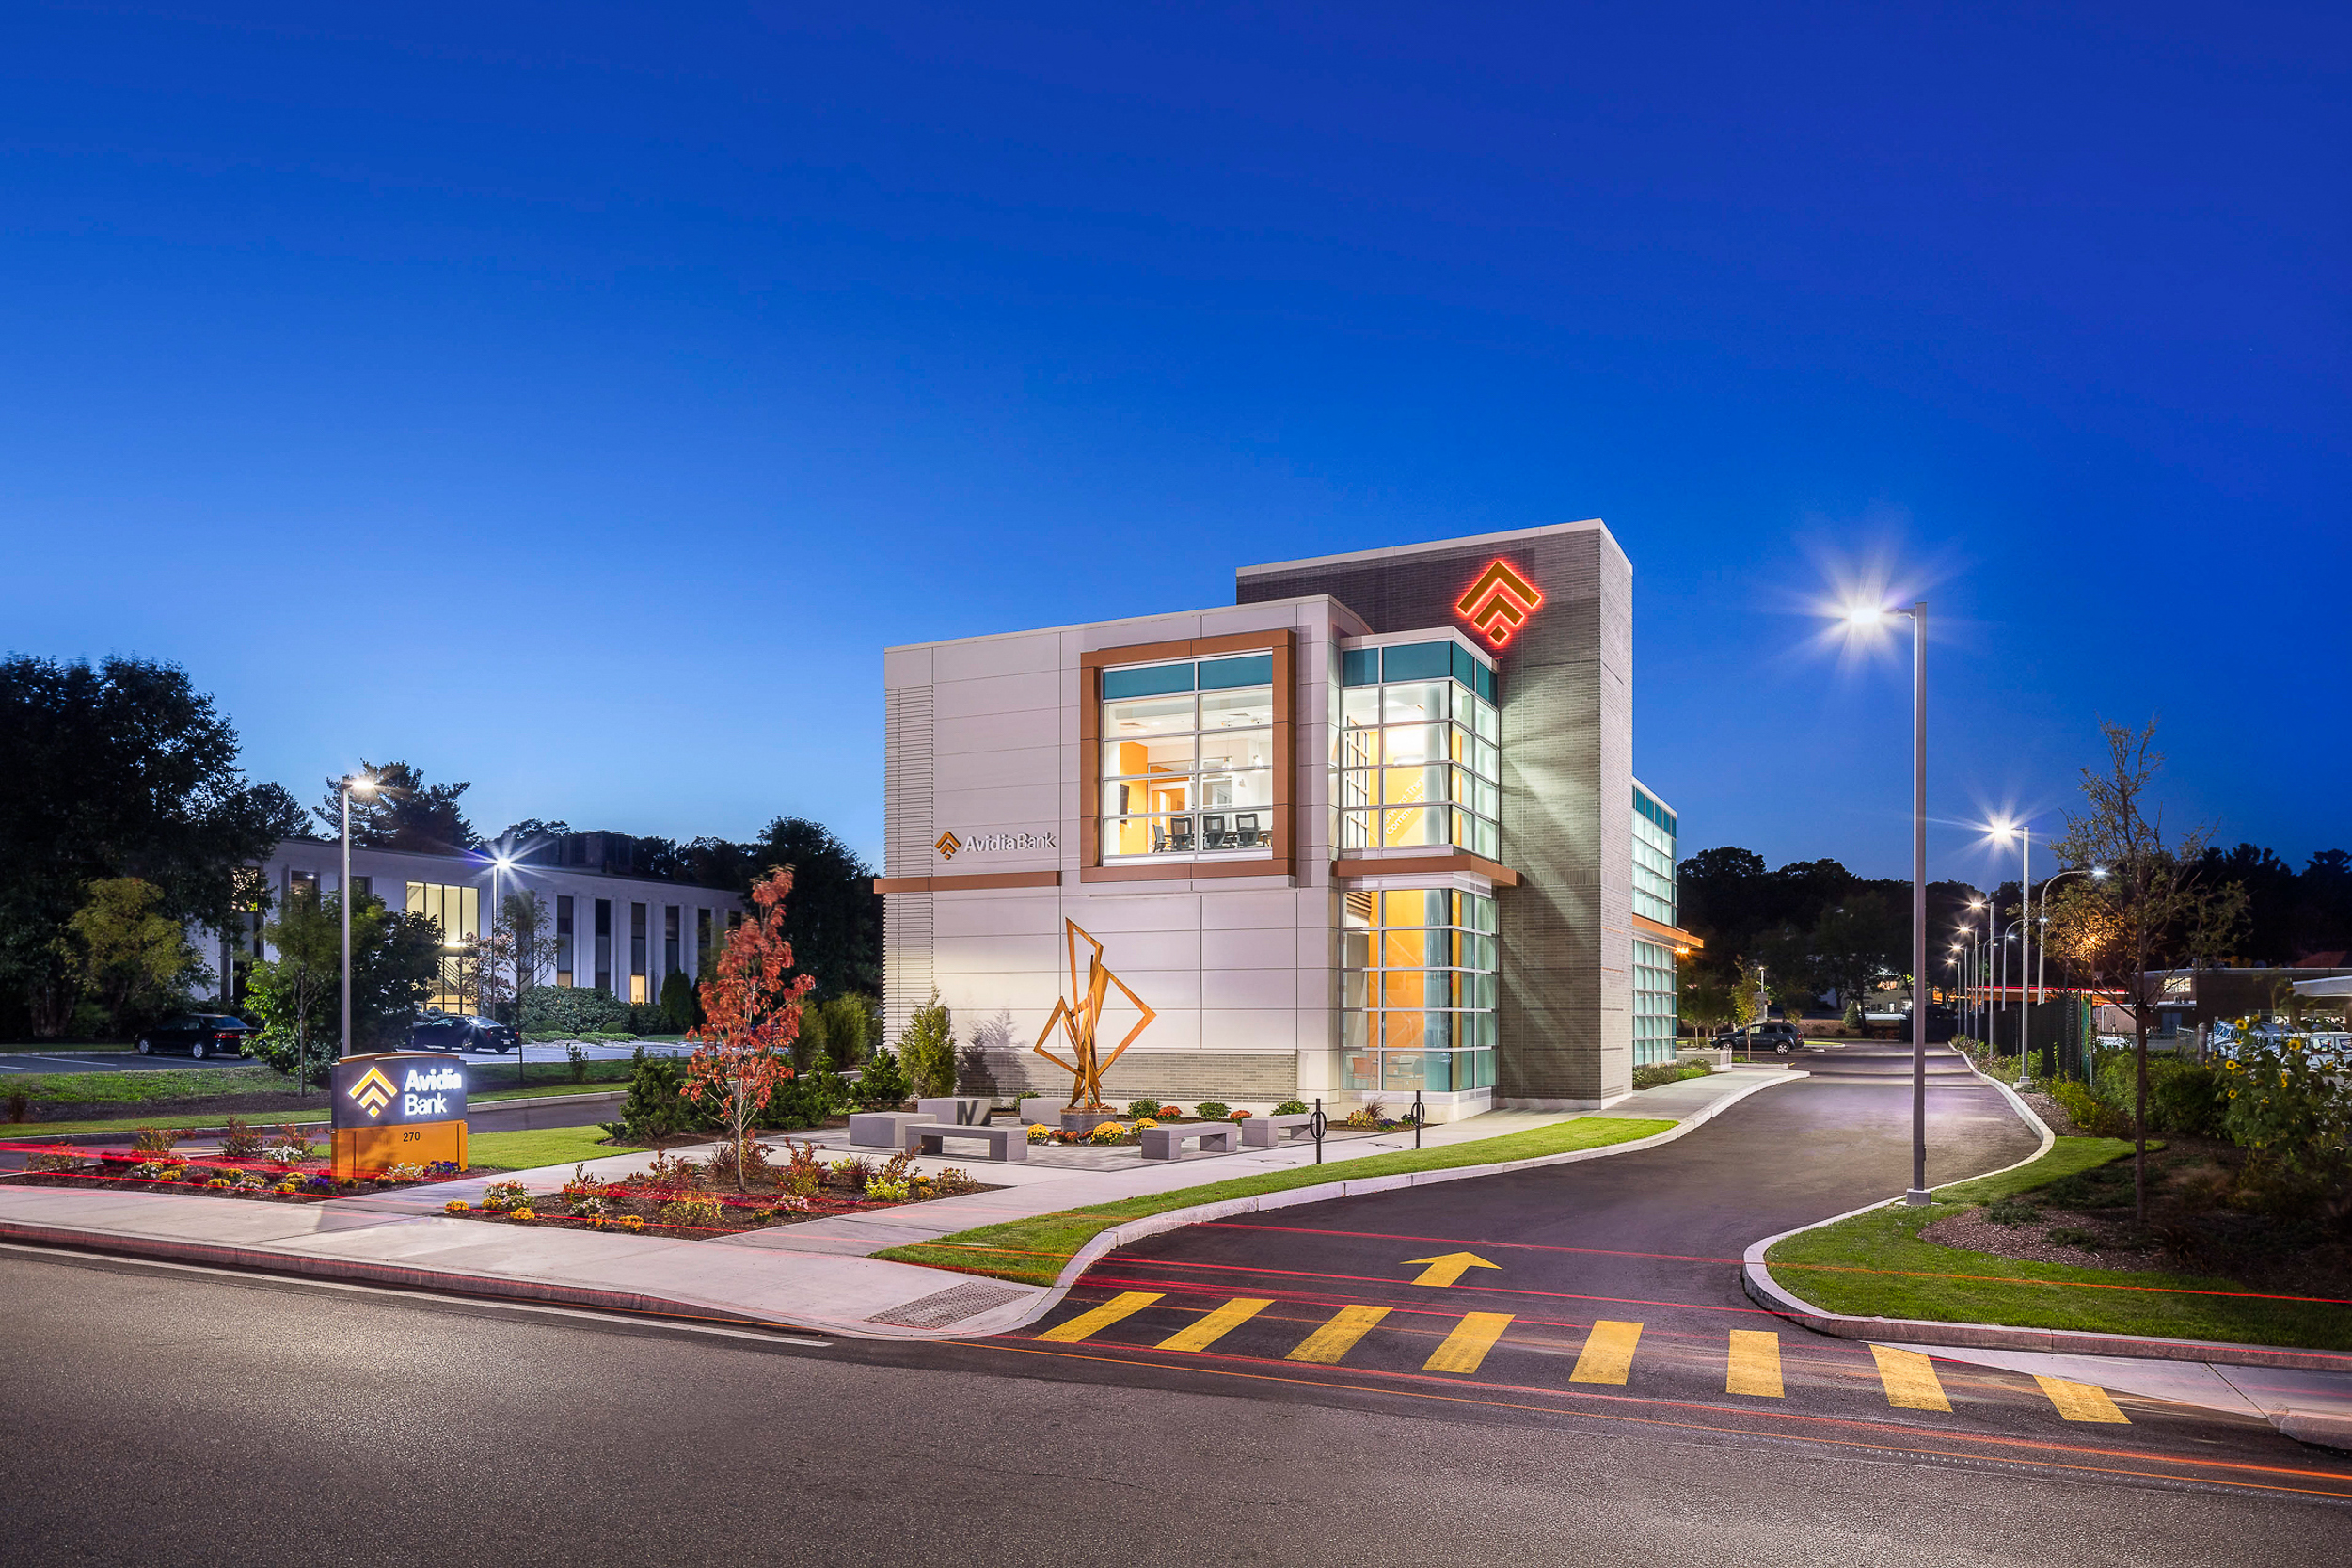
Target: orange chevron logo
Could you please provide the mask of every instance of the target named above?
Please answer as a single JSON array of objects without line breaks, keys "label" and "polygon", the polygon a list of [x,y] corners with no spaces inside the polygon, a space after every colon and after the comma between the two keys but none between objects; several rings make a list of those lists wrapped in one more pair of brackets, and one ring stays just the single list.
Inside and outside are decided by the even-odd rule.
[{"label": "orange chevron logo", "polygon": [[935,844],[935,848],[943,859],[950,860],[963,847],[961,842],[951,831],[944,832]]},{"label": "orange chevron logo", "polygon": [[354,1085],[348,1093],[371,1117],[378,1117],[397,1093],[395,1087],[379,1068],[373,1067]]},{"label": "orange chevron logo", "polygon": [[1491,562],[1456,604],[1456,611],[1500,650],[1545,600],[1542,593],[1506,562],[1499,558]]}]

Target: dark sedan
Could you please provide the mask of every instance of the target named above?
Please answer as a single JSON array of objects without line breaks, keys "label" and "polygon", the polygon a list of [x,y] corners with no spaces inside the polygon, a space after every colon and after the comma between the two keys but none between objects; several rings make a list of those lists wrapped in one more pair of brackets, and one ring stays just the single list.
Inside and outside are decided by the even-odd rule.
[{"label": "dark sedan", "polygon": [[142,1055],[169,1052],[185,1052],[199,1061],[214,1056],[236,1056],[242,1053],[244,1038],[253,1031],[250,1025],[233,1015],[175,1015],[141,1033],[136,1039],[136,1049]]},{"label": "dark sedan", "polygon": [[517,1050],[520,1042],[516,1029],[479,1015],[451,1015],[433,1010],[419,1014],[413,1022],[409,1036],[409,1049],[504,1053]]}]

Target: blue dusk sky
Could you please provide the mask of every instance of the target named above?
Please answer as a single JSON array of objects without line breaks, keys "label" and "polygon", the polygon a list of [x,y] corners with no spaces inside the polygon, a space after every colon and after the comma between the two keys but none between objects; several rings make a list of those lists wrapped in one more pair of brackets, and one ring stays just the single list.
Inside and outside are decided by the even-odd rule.
[{"label": "blue dusk sky", "polygon": [[747,836],[779,812],[818,817],[879,858],[882,646],[1231,602],[1234,565],[1601,516],[1636,563],[1636,766],[1681,813],[1685,851],[1724,843],[1894,876],[1908,871],[1908,660],[1823,648],[1811,608],[1845,581],[1930,597],[1934,874],[1992,875],[1970,819],[2025,808],[2054,828],[2106,719],[2162,718],[2172,812],[2301,858],[2341,843],[2352,751],[2346,258],[2352,11],[2340,6],[1328,7],[259,6],[19,3],[0,18],[0,645],[53,657],[135,654],[182,663],[241,728],[249,768],[309,800],[364,755],[465,781],[478,827],[532,816],[651,834]]}]

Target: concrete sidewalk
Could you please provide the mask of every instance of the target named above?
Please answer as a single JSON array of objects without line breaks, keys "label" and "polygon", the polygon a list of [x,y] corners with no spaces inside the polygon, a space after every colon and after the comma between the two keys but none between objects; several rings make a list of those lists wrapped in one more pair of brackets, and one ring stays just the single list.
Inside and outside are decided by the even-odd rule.
[{"label": "concrete sidewalk", "polygon": [[[963,1275],[866,1257],[866,1253],[994,1223],[1313,1164],[1311,1142],[1103,1171],[1028,1164],[979,1164],[976,1171],[1002,1190],[697,1243],[451,1219],[439,1212],[450,1199],[478,1200],[491,1180],[520,1180],[532,1192],[553,1191],[572,1176],[572,1166],[474,1178],[402,1192],[314,1204],[252,1203],[193,1196],[0,1186],[0,1238],[236,1267],[663,1315],[755,1323],[866,1338],[961,1338],[1005,1331],[1044,1308],[1060,1290]],[[1682,1131],[1745,1095],[1802,1076],[1776,1069],[1731,1070],[1641,1093],[1596,1116],[1675,1120]],[[1426,1129],[1422,1146],[1435,1148],[1552,1125],[1586,1113],[1502,1112]],[[1325,1144],[1334,1196],[1351,1163],[1414,1147],[1410,1131]],[[645,1166],[651,1155],[623,1155],[588,1163],[590,1175],[613,1180]],[[972,1162],[925,1159],[927,1169]]]}]

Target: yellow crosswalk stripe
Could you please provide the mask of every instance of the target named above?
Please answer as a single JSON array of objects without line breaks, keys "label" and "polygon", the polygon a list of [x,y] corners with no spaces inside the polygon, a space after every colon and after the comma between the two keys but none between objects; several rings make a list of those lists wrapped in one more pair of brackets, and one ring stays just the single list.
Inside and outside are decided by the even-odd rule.
[{"label": "yellow crosswalk stripe", "polygon": [[1470,1313],[1466,1315],[1424,1364],[1424,1370],[1464,1374],[1475,1373],[1488,1352],[1514,1319],[1514,1314]]},{"label": "yellow crosswalk stripe", "polygon": [[1327,1364],[1338,1363],[1362,1337],[1384,1319],[1391,1309],[1384,1307],[1352,1306],[1343,1308],[1286,1355],[1288,1360]]},{"label": "yellow crosswalk stripe", "polygon": [[1875,1343],[1870,1346],[1888,1402],[1891,1407],[1933,1410],[1949,1413],[1952,1407],[1943,1390],[1931,1359],[1924,1354]]},{"label": "yellow crosswalk stripe", "polygon": [[1729,1336],[1729,1358],[1726,1386],[1727,1393],[1777,1398],[1785,1397],[1777,1333],[1767,1331],[1732,1331]]},{"label": "yellow crosswalk stripe", "polygon": [[1073,1343],[1080,1341],[1161,1299],[1162,1292],[1124,1292],[1086,1312],[1037,1336],[1040,1341]]},{"label": "yellow crosswalk stripe", "polygon": [[2069,1421],[2120,1424],[2130,1424],[2129,1419],[2114,1403],[2106,1392],[2098,1386],[2034,1373],[2037,1382],[2063,1418]]},{"label": "yellow crosswalk stripe", "polygon": [[1155,1348],[1167,1351],[1194,1352],[1204,1350],[1224,1335],[1272,1304],[1271,1298],[1236,1298],[1227,1302],[1192,1324],[1160,1342]]},{"label": "yellow crosswalk stripe", "polygon": [[1627,1384],[1630,1362],[1643,1329],[1641,1323],[1601,1320],[1595,1323],[1570,1377],[1573,1382],[1622,1385]]}]

